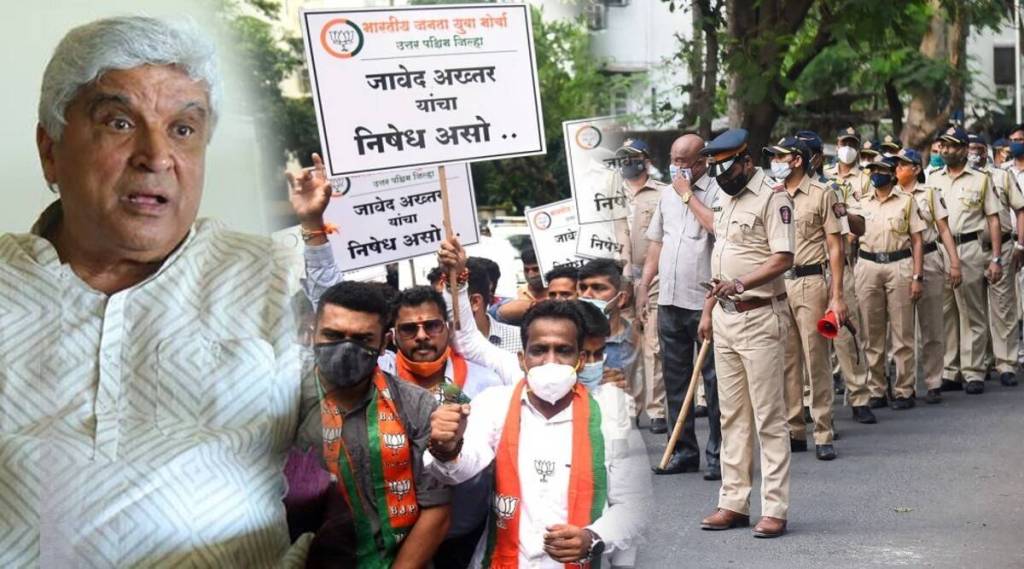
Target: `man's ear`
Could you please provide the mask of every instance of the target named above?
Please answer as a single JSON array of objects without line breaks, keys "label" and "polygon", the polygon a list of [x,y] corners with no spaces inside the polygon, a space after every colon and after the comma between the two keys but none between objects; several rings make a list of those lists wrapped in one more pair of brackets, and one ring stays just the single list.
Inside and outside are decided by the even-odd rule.
[{"label": "man's ear", "polygon": [[476,293],[469,295],[470,304],[473,311],[475,313],[479,312],[485,309],[484,299],[483,301],[483,295]]},{"label": "man's ear", "polygon": [[526,373],[525,357],[525,353],[523,351],[519,351],[517,355],[518,355],[518,358],[521,370],[525,373]]},{"label": "man's ear", "polygon": [[45,130],[41,124],[37,124],[36,139],[38,152],[45,180],[49,184],[53,184],[57,182],[54,152],[54,147],[56,143]]}]

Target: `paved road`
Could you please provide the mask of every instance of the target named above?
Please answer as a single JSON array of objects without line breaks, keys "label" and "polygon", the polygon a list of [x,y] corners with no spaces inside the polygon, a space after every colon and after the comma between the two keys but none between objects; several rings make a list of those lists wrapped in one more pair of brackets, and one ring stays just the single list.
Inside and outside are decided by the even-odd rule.
[{"label": "paved road", "polygon": [[[812,451],[793,455],[791,475],[791,509],[787,536],[769,540],[754,539],[748,528],[716,532],[700,531],[699,520],[715,507],[719,482],[704,481],[698,473],[654,477],[655,505],[637,563],[638,568],[812,568],[919,567],[984,569],[1024,568],[1024,386],[1009,389],[989,380],[982,396],[948,392],[942,405],[925,405],[921,398],[916,408],[907,411],[875,410],[880,422],[864,426],[851,421],[849,409],[837,407],[835,423],[841,437],[835,444],[840,457],[832,462],[816,461]],[[665,439],[644,431],[652,465],[660,459]],[[752,515],[760,515],[757,484],[752,494]],[[698,440],[706,441],[706,419],[698,419]]]}]

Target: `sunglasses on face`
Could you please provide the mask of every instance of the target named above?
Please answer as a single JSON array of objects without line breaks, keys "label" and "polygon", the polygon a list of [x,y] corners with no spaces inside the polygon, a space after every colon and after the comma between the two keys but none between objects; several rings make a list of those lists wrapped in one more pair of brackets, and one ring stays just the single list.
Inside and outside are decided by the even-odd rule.
[{"label": "sunglasses on face", "polygon": [[409,322],[396,325],[395,329],[398,336],[405,340],[409,340],[415,338],[418,334],[421,327],[428,336],[436,336],[442,333],[445,328],[445,322],[440,319],[434,319],[421,322]]}]

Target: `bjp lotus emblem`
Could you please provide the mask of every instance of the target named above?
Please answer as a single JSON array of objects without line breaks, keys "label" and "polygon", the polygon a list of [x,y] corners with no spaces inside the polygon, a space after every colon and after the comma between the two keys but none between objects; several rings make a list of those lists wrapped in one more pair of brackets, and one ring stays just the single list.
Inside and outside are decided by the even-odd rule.
[{"label": "bjp lotus emblem", "polygon": [[384,434],[383,438],[385,446],[390,449],[393,453],[397,454],[399,450],[405,446],[406,442],[406,435],[403,433],[399,433],[395,434]]},{"label": "bjp lotus emblem", "polygon": [[494,510],[498,518],[496,523],[499,528],[506,529],[506,523],[514,517],[519,501],[517,497],[498,494],[494,496]]},{"label": "bjp lotus emblem", "polygon": [[411,488],[411,480],[404,480],[388,481],[388,487],[392,494],[395,495],[398,500],[402,500],[409,492]]}]

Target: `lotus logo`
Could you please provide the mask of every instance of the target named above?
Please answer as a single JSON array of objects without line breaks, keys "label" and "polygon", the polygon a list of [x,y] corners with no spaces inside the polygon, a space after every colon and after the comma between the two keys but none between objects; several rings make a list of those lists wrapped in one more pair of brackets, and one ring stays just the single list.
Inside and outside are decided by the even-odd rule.
[{"label": "lotus logo", "polygon": [[333,428],[325,427],[323,430],[323,436],[324,442],[328,443],[332,443],[337,440],[341,438],[342,432],[342,428]]},{"label": "lotus logo", "polygon": [[392,494],[395,495],[398,500],[402,500],[411,490],[411,481],[407,479],[406,480],[388,481],[388,487]]},{"label": "lotus logo", "polygon": [[385,445],[388,448],[395,454],[406,445],[406,435],[402,432],[397,434],[384,434],[383,437]]},{"label": "lotus logo", "polygon": [[364,38],[361,28],[353,22],[343,18],[339,18],[327,22],[321,30],[320,39],[321,45],[330,55],[342,59],[347,59],[357,55],[363,46]]},{"label": "lotus logo", "polygon": [[503,529],[507,528],[506,522],[512,519],[516,512],[519,501],[516,497],[497,494],[494,498],[494,511],[498,517],[497,526]]},{"label": "lotus logo", "polygon": [[554,473],[555,465],[555,461],[538,460],[534,461],[535,470],[540,478],[540,482],[545,483],[547,482],[547,478]]},{"label": "lotus logo", "polygon": [[383,388],[380,393],[386,400],[390,400],[392,399],[389,388]]}]

